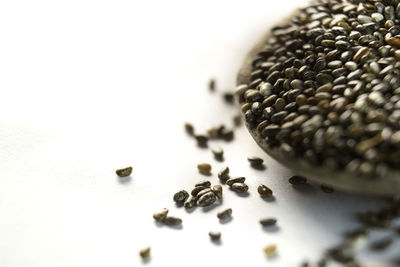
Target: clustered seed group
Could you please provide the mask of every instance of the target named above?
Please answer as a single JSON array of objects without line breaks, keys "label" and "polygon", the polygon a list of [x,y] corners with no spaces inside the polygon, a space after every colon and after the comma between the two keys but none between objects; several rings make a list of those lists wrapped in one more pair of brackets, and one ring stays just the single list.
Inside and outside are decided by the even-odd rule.
[{"label": "clustered seed group", "polygon": [[346,169],[354,173],[369,176],[384,176],[389,168],[400,169],[400,2],[393,0],[362,1],[358,0],[320,0],[297,12],[286,25],[273,27],[269,38],[252,63],[252,70],[249,82],[238,87],[237,92],[243,115],[249,127],[272,148],[276,148],[289,157],[303,157],[312,164],[326,166],[332,169]]}]

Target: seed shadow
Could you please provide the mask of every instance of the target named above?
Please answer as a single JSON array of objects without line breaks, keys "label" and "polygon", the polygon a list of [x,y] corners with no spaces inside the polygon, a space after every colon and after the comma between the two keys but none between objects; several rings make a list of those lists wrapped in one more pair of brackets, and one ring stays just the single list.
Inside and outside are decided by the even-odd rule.
[{"label": "seed shadow", "polygon": [[185,211],[189,214],[193,213],[196,209],[196,206],[195,206],[191,208],[185,208]]},{"label": "seed shadow", "polygon": [[271,255],[267,255],[265,256],[266,260],[271,261],[276,260],[278,257],[278,253],[276,252]]},{"label": "seed shadow", "polygon": [[265,202],[268,202],[269,203],[277,201],[276,200],[275,196],[271,196],[271,197],[260,198]]},{"label": "seed shadow", "polygon": [[263,232],[270,233],[275,233],[279,231],[280,231],[280,227],[277,225],[274,225],[270,226],[262,226],[262,228]]},{"label": "seed shadow", "polygon": [[222,243],[221,239],[217,240],[211,240],[211,244],[212,243],[217,246],[221,246],[222,244]]},{"label": "seed shadow", "polygon": [[142,264],[146,265],[149,264],[150,260],[151,261],[151,255],[145,258],[142,258]]},{"label": "seed shadow", "polygon": [[217,202],[219,203],[216,202],[213,204],[209,206],[205,207],[202,208],[203,213],[204,212],[208,212],[216,208],[217,207],[221,206],[223,202],[221,199],[220,201]]},{"label": "seed shadow", "polygon": [[118,182],[121,184],[125,184],[129,183],[132,179],[131,176],[126,176],[128,177],[118,177]]},{"label": "seed shadow", "polygon": [[175,203],[175,207],[178,208],[180,208],[184,206],[183,204],[179,203]]},{"label": "seed shadow", "polygon": [[250,165],[253,169],[261,171],[266,170],[266,168],[265,164],[258,165],[250,164]]},{"label": "seed shadow", "polygon": [[300,192],[301,193],[308,195],[315,195],[317,192],[317,190],[311,185],[307,183],[306,184],[294,185],[292,185],[292,186],[295,190]]},{"label": "seed shadow", "polygon": [[209,176],[213,176],[212,175],[211,171],[210,173],[199,172],[201,175],[211,177]]},{"label": "seed shadow", "polygon": [[232,221],[233,220],[233,216],[231,216],[225,219],[221,219],[218,221],[222,224],[226,224]]},{"label": "seed shadow", "polygon": [[154,220],[154,224],[159,228],[165,227],[170,228],[176,230],[181,230],[183,229],[183,225],[181,224],[182,225],[177,225],[171,226],[173,225],[167,225],[161,222],[155,221]]}]

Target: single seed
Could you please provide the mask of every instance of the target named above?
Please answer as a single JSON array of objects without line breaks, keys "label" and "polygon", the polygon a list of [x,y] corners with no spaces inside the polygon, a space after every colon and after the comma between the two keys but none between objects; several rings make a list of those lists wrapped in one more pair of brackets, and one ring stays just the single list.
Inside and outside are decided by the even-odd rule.
[{"label": "single seed", "polygon": [[184,206],[185,208],[190,209],[196,206],[196,199],[198,199],[194,196],[190,197],[189,197],[184,204]]},{"label": "single seed", "polygon": [[132,171],[132,167],[128,167],[124,168],[116,170],[116,174],[120,177],[123,178],[121,177],[126,177],[130,175],[131,175]]},{"label": "single seed", "polygon": [[233,122],[236,127],[237,127],[241,126],[242,122],[241,116],[239,113],[237,116],[236,114],[233,118]]},{"label": "single seed", "polygon": [[195,135],[195,138],[199,147],[207,147],[208,143],[208,137],[204,135]]},{"label": "single seed", "polygon": [[139,253],[140,257],[143,259],[145,259],[149,257],[150,255],[151,248],[150,247],[146,247],[146,248],[140,250]]},{"label": "single seed", "polygon": [[212,152],[215,158],[215,159],[220,160],[224,159],[223,158],[224,152],[222,148],[220,147],[214,147],[213,149],[212,147]]},{"label": "single seed", "polygon": [[218,173],[218,177],[222,183],[225,183],[228,179],[229,181],[229,167],[225,167]]},{"label": "single seed", "polygon": [[253,166],[261,166],[263,163],[263,159],[262,159],[258,157],[248,157],[248,160],[252,167]]},{"label": "single seed", "polygon": [[239,193],[244,193],[248,191],[248,186],[244,183],[234,183],[231,185],[231,189],[236,192]]},{"label": "single seed", "polygon": [[185,123],[185,126],[184,124],[186,132],[191,136],[193,136],[195,132],[194,127],[191,123]]},{"label": "single seed", "polygon": [[175,202],[179,205],[183,205],[186,200],[188,199],[189,195],[187,191],[183,190],[180,191],[174,194],[173,198],[174,202]]},{"label": "single seed", "polygon": [[154,220],[158,221],[159,222],[163,221],[166,217],[169,211],[169,210],[165,208],[160,212],[154,213],[153,216]]},{"label": "single seed", "polygon": [[269,245],[263,248],[265,249],[263,249],[264,253],[268,256],[271,256],[276,253],[277,247],[276,245]]},{"label": "single seed", "polygon": [[212,241],[219,241],[221,237],[221,233],[216,231],[211,231],[210,230],[209,235]]},{"label": "single seed", "polygon": [[204,174],[209,175],[211,171],[212,168],[210,164],[206,163],[202,163],[197,165],[198,171],[202,174]]},{"label": "single seed", "polygon": [[304,184],[307,182],[307,179],[301,176],[296,175],[289,178],[289,183],[293,185],[297,185]]},{"label": "single seed", "polygon": [[182,219],[181,219],[177,217],[169,216],[167,216],[163,221],[164,224],[170,226],[174,226],[181,225],[182,223]]},{"label": "single seed", "polygon": [[217,197],[218,199],[222,199],[223,191],[222,186],[220,185],[216,185],[212,187],[212,192],[214,192],[214,193]]},{"label": "single seed", "polygon": [[258,186],[257,190],[260,196],[263,198],[271,197],[273,194],[272,190],[266,186],[262,184]]},{"label": "single seed", "polygon": [[234,102],[234,94],[230,93],[225,93],[224,92],[223,97],[226,103],[231,104]]},{"label": "single seed", "polygon": [[261,219],[260,222],[261,225],[264,226],[272,226],[276,224],[277,220],[274,218],[264,218],[266,219]]},{"label": "single seed", "polygon": [[202,181],[201,181],[195,184],[195,187],[207,187],[207,188],[211,187],[211,182],[208,180],[204,180]]},{"label": "single seed", "polygon": [[215,79],[211,79],[209,82],[209,90],[213,92],[214,92],[216,88],[214,87],[216,87],[216,83]]},{"label": "single seed", "polygon": [[232,209],[230,208],[227,209],[221,212],[217,213],[217,217],[221,220],[225,220],[231,217],[232,213]]},{"label": "single seed", "polygon": [[212,205],[216,200],[216,196],[214,192],[208,192],[200,197],[197,201],[197,205],[201,206],[202,207],[206,207]]},{"label": "single seed", "polygon": [[331,187],[325,185],[321,185],[321,187],[320,187],[323,192],[328,193],[333,193],[334,191],[335,190]]},{"label": "single seed", "polygon": [[228,186],[232,186],[235,183],[244,183],[246,178],[244,177],[238,177],[234,178],[231,178],[226,181],[226,183]]}]

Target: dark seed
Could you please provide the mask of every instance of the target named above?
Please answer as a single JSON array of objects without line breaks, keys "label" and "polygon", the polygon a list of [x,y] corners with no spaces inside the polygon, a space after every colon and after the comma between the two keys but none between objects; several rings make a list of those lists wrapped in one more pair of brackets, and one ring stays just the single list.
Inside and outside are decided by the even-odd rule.
[{"label": "dark seed", "polygon": [[208,192],[200,197],[197,201],[197,205],[204,207],[212,205],[216,200],[216,195],[212,192]]},{"label": "dark seed", "polygon": [[289,178],[289,183],[291,183],[293,185],[305,184],[307,181],[307,179],[301,176],[300,176],[294,175],[296,176],[291,176],[293,177]]},{"label": "dark seed", "polygon": [[220,185],[216,185],[212,187],[212,192],[214,192],[214,194],[218,197],[216,198],[221,199],[223,194],[222,186]]},{"label": "dark seed", "polygon": [[274,218],[264,218],[266,219],[261,219],[260,222],[261,225],[264,226],[272,226],[276,224],[277,220]]},{"label": "dark seed", "polygon": [[228,186],[232,186],[235,183],[244,183],[246,178],[244,177],[238,177],[234,178],[231,178],[226,181],[226,183]]},{"label": "dark seed", "polygon": [[321,185],[321,190],[326,193],[333,193],[334,191],[334,189],[330,187],[325,185]]},{"label": "dark seed", "polygon": [[262,159],[258,157],[248,157],[248,159],[249,163],[253,166],[259,166],[263,164],[263,159]]},{"label": "dark seed", "polygon": [[217,217],[221,220],[225,220],[231,217],[232,213],[232,209],[230,208],[227,209],[221,212],[217,213]]},{"label": "dark seed", "polygon": [[190,197],[189,197],[184,204],[184,206],[185,208],[190,209],[196,206],[196,199],[198,199],[194,196]]},{"label": "dark seed", "polygon": [[196,135],[195,138],[199,147],[207,147],[208,143],[208,137],[204,135]]},{"label": "dark seed", "polygon": [[225,167],[218,173],[218,177],[222,183],[225,183],[228,179],[229,181],[229,167]]},{"label": "dark seed", "polygon": [[215,91],[216,87],[216,81],[213,79],[212,78],[209,82],[209,90],[213,92]]},{"label": "dark seed", "polygon": [[242,183],[234,183],[231,185],[231,189],[236,192],[241,193],[247,192],[248,190],[248,186],[246,184]]},{"label": "dark seed", "polygon": [[222,148],[220,147],[214,147],[212,150],[213,156],[214,154],[215,159],[220,160],[224,159],[223,158],[224,152]]},{"label": "dark seed", "polygon": [[203,186],[197,186],[191,191],[191,195],[195,197],[202,191],[206,189],[209,189],[209,187]]},{"label": "dark seed", "polygon": [[130,175],[131,175],[132,171],[132,167],[129,167],[125,168],[116,170],[116,174],[120,177],[123,178],[121,177],[126,177]]},{"label": "dark seed", "polygon": [[167,216],[163,221],[163,222],[165,225],[174,226],[180,225],[182,224],[182,220],[180,218],[171,216]]},{"label": "dark seed", "polygon": [[210,234],[209,235],[212,241],[216,241],[220,240],[221,236],[221,233],[220,232],[212,231],[208,233]]},{"label": "dark seed", "polygon": [[191,136],[193,136],[195,132],[194,127],[191,123],[185,123],[185,126],[184,124],[186,132]]},{"label": "dark seed", "polygon": [[211,187],[211,182],[207,180],[202,180],[204,181],[201,181],[195,184],[195,187],[204,187],[208,188]]},{"label": "dark seed", "polygon": [[163,221],[166,217],[169,211],[169,210],[165,208],[160,212],[154,213],[153,216],[154,220],[158,221],[159,222]]},{"label": "dark seed", "polygon": [[263,198],[271,197],[273,194],[272,190],[266,186],[262,184],[258,186],[257,190],[260,196]]},{"label": "dark seed", "polygon": [[174,202],[175,202],[180,205],[184,204],[184,202],[188,199],[189,195],[187,191],[183,190],[180,191],[176,193],[175,193],[173,198]]},{"label": "dark seed", "polygon": [[225,93],[224,92],[223,97],[226,103],[231,104],[234,102],[234,94],[230,93]]}]

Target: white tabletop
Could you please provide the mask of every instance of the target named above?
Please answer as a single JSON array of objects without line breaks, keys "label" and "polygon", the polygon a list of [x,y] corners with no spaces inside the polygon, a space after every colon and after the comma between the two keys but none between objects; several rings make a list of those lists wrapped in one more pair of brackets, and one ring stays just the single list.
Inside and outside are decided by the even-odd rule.
[{"label": "white tabletop", "polygon": [[[358,226],[353,217],[354,212],[370,209],[381,205],[377,198],[340,193],[326,194],[316,184],[295,189],[287,181],[292,173],[264,154],[243,127],[235,131],[235,142],[212,142],[225,150],[225,161],[221,163],[214,160],[209,149],[197,148],[193,139],[187,136],[183,128],[184,122],[189,121],[200,131],[221,123],[232,125],[231,118],[236,112],[236,107],[223,104],[221,93],[232,89],[235,84],[235,75],[246,53],[261,34],[286,12],[303,2],[299,0],[263,1],[130,1],[126,0],[106,1],[82,0],[58,1],[20,1],[0,2],[0,163],[0,267],[39,267],[137,266],[239,266],[298,266],[305,260],[316,261],[325,249],[340,242],[342,233]],[[190,213],[174,205],[171,196],[180,189],[190,190],[195,183],[205,178],[197,172],[196,163],[210,162],[213,168],[212,183],[219,183],[215,173],[227,164],[233,176],[246,176],[250,195],[242,198],[224,187],[223,203],[210,210],[197,209]],[[156,226],[151,215],[165,207],[184,220],[182,229]],[[365,260],[392,259],[400,249],[398,240],[385,253],[375,254],[367,250],[362,254]],[[274,191],[276,201],[264,201],[258,195],[256,189],[263,182]],[[247,156],[264,157],[267,169],[260,172],[249,167]],[[233,220],[225,224],[220,224],[215,214],[225,208],[233,208]],[[131,178],[121,180],[115,176],[115,169],[130,165],[134,168]],[[258,220],[269,216],[278,218],[277,228],[263,230]],[[268,260],[261,250],[270,243],[278,246],[277,256]],[[142,262],[137,252],[148,244],[152,247],[150,262]],[[210,242],[208,234],[211,230],[222,231],[222,243],[217,245]],[[210,77],[217,78],[217,92],[211,95],[206,88]],[[379,232],[373,236],[388,234]]]}]

